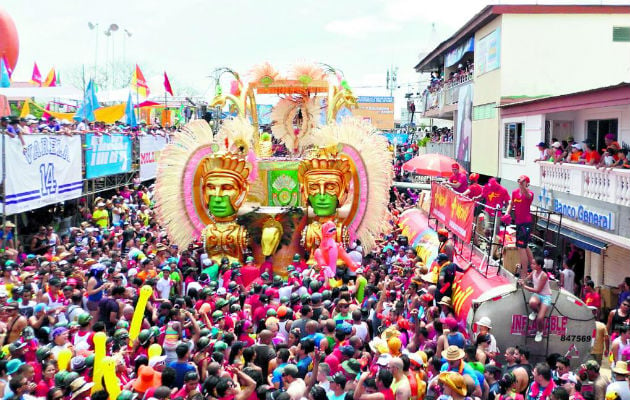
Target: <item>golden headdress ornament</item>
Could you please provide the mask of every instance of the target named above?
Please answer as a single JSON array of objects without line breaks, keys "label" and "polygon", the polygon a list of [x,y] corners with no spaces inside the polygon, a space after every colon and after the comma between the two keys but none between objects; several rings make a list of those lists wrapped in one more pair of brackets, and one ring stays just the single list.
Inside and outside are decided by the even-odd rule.
[{"label": "golden headdress ornament", "polygon": [[[352,177],[352,172],[349,160],[321,152],[317,156],[305,159],[300,164],[298,168],[298,180],[304,183],[309,175],[324,174],[332,174],[341,178],[341,192],[339,195],[339,205],[343,204],[346,200],[348,194],[348,190]],[[306,203],[307,196],[306,189],[303,185],[301,189],[303,198]]]},{"label": "golden headdress ornament", "polygon": [[234,178],[241,185],[246,188],[248,187],[247,178],[250,172],[249,167],[245,159],[235,154],[229,153],[224,153],[222,154],[214,154],[202,160],[201,165],[202,176],[204,180],[208,177],[215,174],[228,175]]}]

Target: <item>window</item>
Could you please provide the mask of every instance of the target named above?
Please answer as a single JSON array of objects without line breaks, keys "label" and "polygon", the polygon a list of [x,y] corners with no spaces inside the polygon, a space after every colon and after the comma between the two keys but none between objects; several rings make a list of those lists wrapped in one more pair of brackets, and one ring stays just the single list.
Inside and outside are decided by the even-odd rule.
[{"label": "window", "polygon": [[618,119],[604,119],[600,120],[587,120],[587,132],[586,136],[588,141],[596,145],[596,149],[600,150],[605,147],[604,136],[609,133],[614,134],[618,139]]},{"label": "window", "polygon": [[613,26],[613,42],[630,42],[630,27],[619,27],[615,26],[614,28]]},{"label": "window", "polygon": [[473,107],[473,120],[477,120],[490,119],[495,118],[496,114],[496,103],[487,103],[489,104],[484,104]]},{"label": "window", "polygon": [[509,123],[504,125],[504,158],[511,159],[522,160],[524,151],[523,142],[523,123]]}]

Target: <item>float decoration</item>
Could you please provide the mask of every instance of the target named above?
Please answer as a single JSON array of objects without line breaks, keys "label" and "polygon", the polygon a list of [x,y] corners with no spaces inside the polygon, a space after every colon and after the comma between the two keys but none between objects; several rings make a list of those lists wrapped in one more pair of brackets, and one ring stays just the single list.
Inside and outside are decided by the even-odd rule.
[{"label": "float decoration", "polygon": [[[322,225],[328,222],[334,223],[336,248],[346,247],[349,241],[358,238],[369,252],[384,227],[383,219],[388,218],[387,207],[392,176],[387,141],[368,123],[350,117],[337,124],[336,116],[340,108],[356,108],[356,99],[340,71],[326,65],[302,63],[295,66],[284,76],[266,62],[250,70],[248,83],[238,73],[226,67],[216,72],[231,74],[229,91],[218,86],[210,107],[228,107],[237,113],[237,118],[225,120],[215,137],[206,121],[195,120],[184,127],[162,153],[156,181],[156,209],[159,222],[165,227],[172,242],[184,248],[194,240],[201,240],[209,256],[219,262],[222,257],[242,262],[244,252],[251,250],[258,263],[271,256],[275,273],[289,265],[295,253],[309,252],[309,263],[314,263],[314,253],[322,242]],[[256,95],[273,93],[281,98],[272,111],[271,133],[259,131]],[[289,157],[274,157],[272,135],[286,146],[290,153]],[[335,264],[340,265],[346,261],[337,254]]]}]

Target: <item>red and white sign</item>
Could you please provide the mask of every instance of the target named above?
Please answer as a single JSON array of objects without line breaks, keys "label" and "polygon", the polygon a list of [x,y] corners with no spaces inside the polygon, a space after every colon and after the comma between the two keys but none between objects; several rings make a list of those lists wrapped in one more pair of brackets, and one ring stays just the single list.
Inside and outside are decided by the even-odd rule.
[{"label": "red and white sign", "polygon": [[456,193],[448,187],[434,182],[432,185],[430,215],[446,226],[450,230],[458,237],[467,243],[470,242],[472,235],[472,228],[474,216],[474,201],[466,198]]},{"label": "red and white sign", "polygon": [[156,178],[157,169],[157,165],[161,151],[163,150],[168,142],[166,138],[161,136],[154,136],[151,135],[147,136],[141,136],[139,141],[140,145],[140,180],[144,181]]}]

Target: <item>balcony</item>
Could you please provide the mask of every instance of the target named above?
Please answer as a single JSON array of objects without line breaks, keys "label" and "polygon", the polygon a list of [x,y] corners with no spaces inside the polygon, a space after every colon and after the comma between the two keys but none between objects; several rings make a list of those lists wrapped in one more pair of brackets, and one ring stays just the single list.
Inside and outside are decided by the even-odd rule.
[{"label": "balcony", "polygon": [[623,206],[630,206],[630,170],[616,169],[598,169],[593,166],[570,164],[554,164],[550,162],[540,162],[540,175],[541,187],[557,191],[568,193],[572,195],[581,196]]},{"label": "balcony", "polygon": [[473,74],[468,74],[457,78],[452,81],[444,83],[440,88],[434,91],[427,90],[423,95],[420,104],[420,109],[424,117],[437,117],[455,110],[458,102],[459,91],[465,86],[473,83]]},{"label": "balcony", "polygon": [[438,154],[445,155],[454,159],[455,155],[455,146],[453,142],[428,142],[426,146],[419,148],[419,154]]}]

